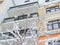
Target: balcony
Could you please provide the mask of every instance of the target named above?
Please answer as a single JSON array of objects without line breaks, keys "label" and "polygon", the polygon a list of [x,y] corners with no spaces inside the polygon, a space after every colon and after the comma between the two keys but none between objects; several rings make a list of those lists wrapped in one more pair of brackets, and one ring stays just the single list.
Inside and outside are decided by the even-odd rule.
[{"label": "balcony", "polygon": [[2,31],[5,32],[3,31],[12,30],[10,31],[18,29],[16,28],[18,27],[22,29],[31,28],[33,27],[36,28],[36,22],[38,18],[37,13],[34,13],[30,15],[33,15],[28,17],[26,16],[28,15],[23,16],[22,14],[22,16],[18,16],[17,18],[12,17],[10,18],[5,18],[5,20],[3,22],[1,28],[2,26]]}]

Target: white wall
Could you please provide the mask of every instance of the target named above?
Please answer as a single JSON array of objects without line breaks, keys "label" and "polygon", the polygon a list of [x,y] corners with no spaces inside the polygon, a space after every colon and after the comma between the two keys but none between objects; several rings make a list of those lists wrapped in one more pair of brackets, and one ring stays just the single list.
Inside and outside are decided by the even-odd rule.
[{"label": "white wall", "polygon": [[20,5],[29,3],[34,2],[38,1],[36,0],[31,0],[28,2],[24,2],[27,0],[14,0],[16,5]]},{"label": "white wall", "polygon": [[40,5],[45,3],[45,0],[38,0],[38,1]]}]

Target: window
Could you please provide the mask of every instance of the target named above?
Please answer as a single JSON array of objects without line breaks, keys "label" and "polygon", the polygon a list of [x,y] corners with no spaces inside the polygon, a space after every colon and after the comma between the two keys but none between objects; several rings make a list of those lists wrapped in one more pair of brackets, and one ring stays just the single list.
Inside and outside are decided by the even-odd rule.
[{"label": "window", "polygon": [[51,42],[48,42],[48,45],[60,45],[60,40],[57,41],[53,42],[55,41]]},{"label": "window", "polygon": [[24,30],[21,30],[20,32],[21,36],[24,32]]},{"label": "window", "polygon": [[14,21],[14,17],[9,17],[11,18],[5,18],[3,22],[9,22]]},{"label": "window", "polygon": [[48,42],[48,45],[53,45],[53,43],[52,42]]},{"label": "window", "polygon": [[[14,36],[12,33],[8,32],[4,33],[2,34],[4,34],[11,37],[15,37]],[[8,36],[8,38],[9,38],[9,37]]]},{"label": "window", "polygon": [[60,29],[60,20],[58,20],[58,23]]},{"label": "window", "polygon": [[56,21],[52,21],[48,22],[47,26],[48,30],[52,30],[55,29],[60,28],[60,20],[54,20]]},{"label": "window", "polygon": [[56,6],[52,7],[46,8],[46,13],[48,13],[55,12],[60,10],[60,7],[59,6]]},{"label": "window", "polygon": [[27,17],[27,15],[21,15],[23,16],[18,16],[19,21],[21,19],[26,19]]},{"label": "window", "polygon": [[25,0],[25,2],[29,2],[31,0]]},{"label": "window", "polygon": [[45,2],[49,2],[49,0],[45,0]]},{"label": "window", "polygon": [[52,22],[50,25],[50,22],[47,26],[48,30],[52,30]]},{"label": "window", "polygon": [[46,13],[50,13],[51,11],[51,9],[49,7],[47,10],[46,8]]},{"label": "window", "polygon": [[56,6],[55,9],[57,11],[59,11],[60,10],[59,6]]},{"label": "window", "polygon": [[55,0],[45,0],[45,2],[48,2],[53,1]]},{"label": "window", "polygon": [[55,8],[51,8],[51,12],[55,12]]},{"label": "window", "polygon": [[18,16],[19,19],[26,19],[27,17],[27,15],[21,15],[23,16]]},{"label": "window", "polygon": [[17,20],[26,19],[27,17],[27,15],[23,15],[19,16],[16,18],[14,19]]},{"label": "window", "polygon": [[28,27],[27,29],[23,29],[19,31],[20,35],[24,36],[24,34],[25,36],[28,30]]},{"label": "window", "polygon": [[16,17],[5,18],[3,22],[3,23],[8,22],[19,20],[28,18],[27,17],[27,15],[20,15],[22,16],[18,16],[15,18]]},{"label": "window", "polygon": [[53,27],[54,29],[58,28],[58,21],[53,21]]},{"label": "window", "polygon": [[38,17],[38,13],[34,13],[30,14],[30,17],[28,18],[34,18]]}]

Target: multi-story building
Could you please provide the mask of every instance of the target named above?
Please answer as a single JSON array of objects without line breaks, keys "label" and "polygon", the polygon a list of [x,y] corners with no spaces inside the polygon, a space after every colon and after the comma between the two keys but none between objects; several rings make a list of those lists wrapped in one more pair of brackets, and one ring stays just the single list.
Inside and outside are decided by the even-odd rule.
[{"label": "multi-story building", "polygon": [[[36,41],[36,37],[37,37],[37,26],[36,26],[37,23],[36,23],[38,18],[38,8],[39,8],[37,0],[27,0],[25,1],[25,0],[22,0],[21,4],[20,4],[20,1],[17,0],[17,1],[13,1],[14,3],[13,2],[14,6],[11,7],[7,10],[7,13],[8,13],[7,17],[3,21],[1,25],[2,30],[1,31],[2,33],[1,33],[1,40],[4,40],[4,41],[0,41],[4,43],[3,45],[8,45],[9,43],[12,45],[13,45],[13,44],[15,45],[20,45],[21,44],[21,42],[23,43],[23,45],[28,45],[28,44],[31,44],[31,45],[36,45],[36,42],[35,42]],[[14,44],[14,41],[18,44]],[[22,38],[24,41],[22,42]],[[20,40],[21,42],[18,42]],[[4,38],[4,37],[6,37]],[[5,44],[5,43],[7,43]],[[18,3],[17,2],[18,2]],[[17,40],[16,40],[17,39]],[[11,42],[11,43],[10,43]],[[12,43],[13,42],[13,43]],[[20,44],[19,43],[20,43]]]},{"label": "multi-story building", "polygon": [[39,10],[38,9],[39,15],[39,19],[38,23],[39,21],[38,26],[38,30],[39,28],[38,35],[39,35],[38,38],[38,45],[60,45],[60,0],[46,0],[46,2],[41,3]]}]

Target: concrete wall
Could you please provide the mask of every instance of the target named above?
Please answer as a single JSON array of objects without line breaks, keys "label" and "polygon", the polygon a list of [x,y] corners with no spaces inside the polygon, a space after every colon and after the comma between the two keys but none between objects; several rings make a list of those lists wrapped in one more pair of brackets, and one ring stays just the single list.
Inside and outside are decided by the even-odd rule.
[{"label": "concrete wall", "polygon": [[[18,5],[29,4],[27,3],[37,2],[37,0],[14,0],[15,4]],[[24,2],[27,1],[29,2]]]},{"label": "concrete wall", "polygon": [[[13,28],[15,23],[16,25],[18,22],[18,27],[21,27],[22,29],[29,28],[33,28],[31,27],[36,28],[36,25],[37,17],[35,18],[29,18],[20,20],[14,21],[4,23],[3,22],[1,26],[2,28],[2,32],[6,32],[7,30],[8,29],[12,31],[14,28]],[[32,13],[38,13],[38,8],[39,8],[37,3],[35,4],[34,4],[22,7],[16,7],[9,10],[8,11],[8,18],[12,17],[19,16],[26,14],[28,15],[26,16],[30,16],[31,12]],[[39,14],[37,14],[37,15],[38,15]],[[10,25],[9,26],[9,24],[10,24]],[[5,26],[4,27],[4,25],[5,25]],[[16,31],[16,28],[15,29]]]}]

